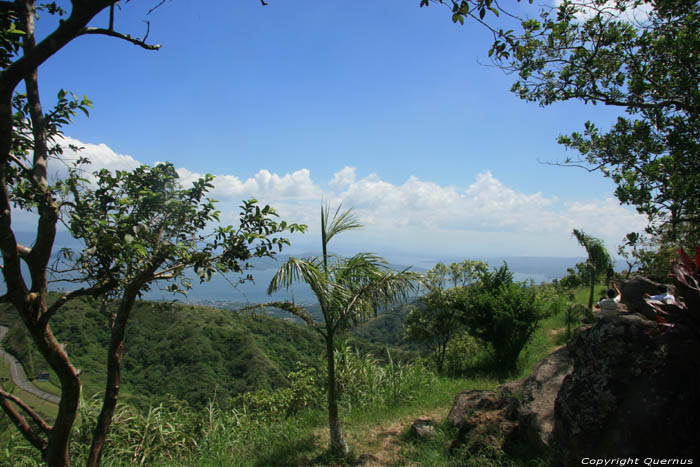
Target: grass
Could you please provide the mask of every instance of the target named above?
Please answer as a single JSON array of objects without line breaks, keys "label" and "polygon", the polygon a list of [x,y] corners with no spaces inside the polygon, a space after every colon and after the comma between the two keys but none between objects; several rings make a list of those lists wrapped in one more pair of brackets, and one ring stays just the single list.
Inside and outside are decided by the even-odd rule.
[{"label": "grass", "polygon": [[[589,298],[590,290],[590,286],[586,287],[580,287],[575,290],[574,297],[574,302],[578,304],[583,304],[587,306]],[[594,288],[594,292],[593,301],[594,305],[602,298],[604,298],[604,295],[607,291],[608,287],[603,284],[596,284]]]}]

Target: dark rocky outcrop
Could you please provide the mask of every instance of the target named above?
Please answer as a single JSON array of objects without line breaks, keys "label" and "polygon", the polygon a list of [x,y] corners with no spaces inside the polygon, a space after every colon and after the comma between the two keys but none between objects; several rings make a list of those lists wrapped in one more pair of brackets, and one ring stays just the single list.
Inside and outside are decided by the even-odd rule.
[{"label": "dark rocky outcrop", "polygon": [[508,451],[514,442],[525,442],[544,451],[556,466],[581,465],[582,458],[605,459],[625,458],[688,459],[700,460],[700,340],[691,336],[663,330],[658,324],[637,314],[628,314],[599,320],[593,325],[577,329],[568,345],[552,354],[537,365],[529,377],[502,386],[496,391],[468,391],[458,394],[448,417],[449,421],[459,428],[459,435],[450,448],[466,448],[473,452],[487,446]]},{"label": "dark rocky outcrop", "polygon": [[696,340],[680,340],[670,333],[662,333],[657,324],[638,315],[627,315],[604,319],[591,328],[577,332],[568,346],[574,361],[574,371],[563,383],[556,399],[555,412],[555,426],[552,439],[554,465],[579,465],[583,457],[594,458],[652,457],[657,458],[694,458],[699,461],[700,437],[700,349]]},{"label": "dark rocky outcrop", "polygon": [[541,449],[547,449],[554,424],[554,401],[563,380],[572,370],[572,362],[566,348],[560,348],[538,364],[529,377],[501,386],[498,391],[466,391],[457,395],[447,419],[460,430],[458,437],[452,444],[452,450],[465,445],[470,450],[476,451],[487,446],[508,450],[513,442],[523,441]]}]

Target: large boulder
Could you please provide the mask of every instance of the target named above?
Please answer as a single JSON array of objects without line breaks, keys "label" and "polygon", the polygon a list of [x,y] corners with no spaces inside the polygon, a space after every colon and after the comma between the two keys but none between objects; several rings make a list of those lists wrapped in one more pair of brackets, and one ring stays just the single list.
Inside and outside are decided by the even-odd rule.
[{"label": "large boulder", "polygon": [[583,459],[639,458],[672,459],[700,459],[700,350],[697,339],[679,339],[675,333],[661,331],[657,324],[638,315],[625,315],[604,319],[588,329],[578,331],[567,347],[574,361],[574,370],[564,381],[558,393],[555,406],[555,421],[552,441],[554,466],[581,465]]},{"label": "large boulder", "polygon": [[447,419],[460,430],[458,436],[451,448],[465,446],[472,451],[477,451],[485,446],[507,450],[515,441],[524,441],[539,449],[545,450],[549,446],[554,423],[554,402],[563,380],[573,370],[573,363],[566,348],[560,348],[536,365],[529,377],[502,386],[496,391],[477,390],[460,392],[456,397]]},{"label": "large boulder", "polygon": [[524,384],[521,403],[519,407],[519,429],[522,439],[541,449],[545,449],[550,446],[552,433],[555,421],[554,410],[554,402],[565,378],[573,371],[573,361],[567,347],[562,347],[537,364],[533,370],[532,374],[526,379]]},{"label": "large boulder", "polygon": [[450,449],[454,450],[463,446],[472,452],[477,452],[484,448],[489,447],[500,449],[507,449],[516,438],[517,432],[518,399],[509,393],[483,390],[473,390],[459,393],[456,397],[448,416],[449,422],[459,428],[459,432]]}]

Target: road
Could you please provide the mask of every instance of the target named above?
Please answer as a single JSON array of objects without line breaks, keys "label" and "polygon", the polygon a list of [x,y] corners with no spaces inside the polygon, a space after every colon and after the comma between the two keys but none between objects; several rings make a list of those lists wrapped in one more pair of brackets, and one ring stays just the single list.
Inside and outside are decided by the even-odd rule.
[{"label": "road", "polygon": [[[10,369],[11,377],[15,385],[27,392],[31,393],[37,397],[55,404],[58,404],[60,399],[58,396],[48,393],[34,386],[27,378],[22,366],[15,357],[4,351],[0,346],[0,357],[4,358],[9,363]],[[0,326],[0,342],[2,341],[8,331],[8,327]]]}]

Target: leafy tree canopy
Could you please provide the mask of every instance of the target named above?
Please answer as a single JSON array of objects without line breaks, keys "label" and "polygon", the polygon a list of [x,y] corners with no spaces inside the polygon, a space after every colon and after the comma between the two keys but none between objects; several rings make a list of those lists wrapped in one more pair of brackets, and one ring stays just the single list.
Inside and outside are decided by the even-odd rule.
[{"label": "leafy tree canopy", "polygon": [[517,73],[518,79],[511,89],[522,98],[545,106],[560,101],[575,100],[618,107],[626,112],[610,129],[603,129],[588,121],[581,132],[561,136],[558,141],[567,148],[576,150],[580,155],[560,161],[561,165],[583,167],[590,171],[599,171],[617,183],[616,196],[622,203],[632,205],[648,217],[652,234],[668,229],[674,240],[681,238],[680,232],[697,236],[700,216],[700,59],[700,4],[692,0],[622,0],[614,2],[599,0],[566,1],[556,8],[545,8],[538,19],[522,21],[523,33],[510,43],[511,56],[498,56],[497,63],[505,69]]}]

